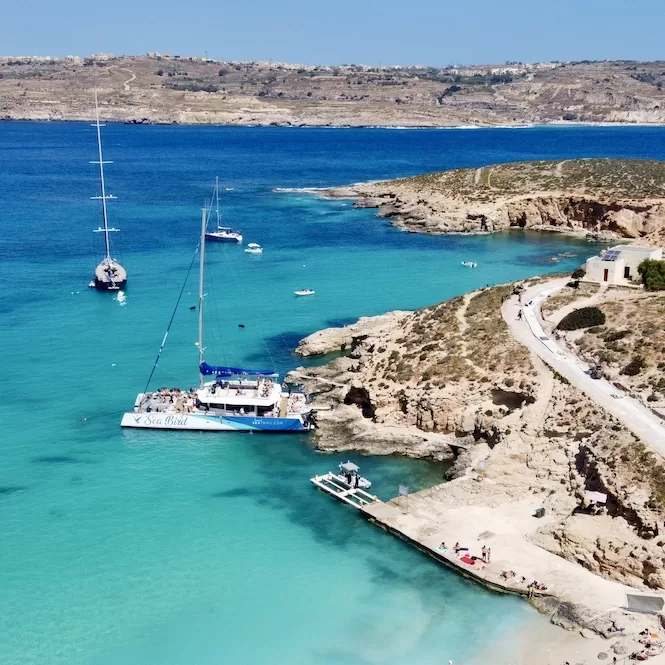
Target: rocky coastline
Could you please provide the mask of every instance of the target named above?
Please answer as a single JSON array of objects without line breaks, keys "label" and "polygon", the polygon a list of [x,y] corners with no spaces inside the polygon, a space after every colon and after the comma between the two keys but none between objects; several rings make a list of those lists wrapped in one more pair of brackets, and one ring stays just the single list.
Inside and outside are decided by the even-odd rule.
[{"label": "rocky coastline", "polygon": [[376,217],[389,220],[390,224],[407,232],[433,234],[475,234],[492,233],[510,229],[521,229],[573,234],[595,240],[609,241],[620,238],[639,239],[661,245],[665,239],[665,190],[661,183],[665,181],[665,163],[658,161],[611,159],[577,159],[560,161],[516,162],[472,169],[459,169],[388,181],[364,183],[312,191],[315,195],[332,199],[353,199],[355,207],[377,209]]},{"label": "rocky coastline", "polygon": [[[542,505],[548,518],[540,522],[529,517],[519,537],[535,559],[547,552],[579,566],[581,581],[573,585],[553,574],[552,592],[531,601],[556,624],[574,630],[589,630],[609,638],[612,621],[631,623],[621,612],[605,613],[602,622],[592,618],[609,602],[604,585],[620,584],[649,594],[665,590],[665,554],[661,529],[665,519],[665,494],[662,490],[665,464],[608,413],[550,369],[513,338],[502,314],[503,303],[538,279],[484,289],[422,310],[364,318],[350,326],[319,331],[301,341],[296,352],[304,357],[342,351],[346,354],[316,368],[299,368],[288,376],[318,395],[316,443],[321,450],[428,457],[452,462],[444,483],[409,497],[409,514],[426,533],[435,533],[442,523],[464,530],[470,514],[479,530],[485,521],[491,530],[502,521],[523,523],[525,505]],[[605,508],[595,509],[586,498],[588,490],[604,492],[609,497]],[[613,653],[620,654],[629,640],[625,638]],[[549,311],[548,319],[556,320],[556,309]],[[607,293],[608,303],[617,294]]]}]

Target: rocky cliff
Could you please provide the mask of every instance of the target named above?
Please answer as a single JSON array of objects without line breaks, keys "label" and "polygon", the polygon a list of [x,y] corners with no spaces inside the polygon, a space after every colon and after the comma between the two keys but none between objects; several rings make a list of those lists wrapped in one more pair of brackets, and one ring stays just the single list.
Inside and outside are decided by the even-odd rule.
[{"label": "rocky cliff", "polygon": [[[418,494],[414,503],[427,511],[465,504],[496,506],[520,501],[524,496],[536,494],[553,520],[530,536],[533,542],[604,577],[643,588],[665,588],[665,561],[663,523],[665,516],[665,464],[602,409],[547,368],[514,340],[501,314],[502,304],[520,285],[504,285],[479,291],[423,310],[365,319],[351,328],[323,331],[301,341],[300,355],[328,352],[343,342],[348,354],[320,367],[296,370],[290,376],[318,394],[316,445],[325,450],[359,450],[374,454],[398,453],[413,456],[455,460],[448,474],[452,481]],[[587,489],[608,494],[607,507],[594,510],[585,497]],[[487,483],[458,483],[454,480],[475,477],[480,470]]]},{"label": "rocky cliff", "polygon": [[665,244],[665,161],[611,159],[575,159],[577,160],[520,162],[473,169],[459,169],[383,182],[365,183],[323,191],[323,195],[333,198],[355,198],[357,207],[378,208],[377,216],[390,219],[392,224],[407,231],[436,234],[451,233],[487,233],[513,228],[589,234],[595,237],[644,239],[657,244]]}]

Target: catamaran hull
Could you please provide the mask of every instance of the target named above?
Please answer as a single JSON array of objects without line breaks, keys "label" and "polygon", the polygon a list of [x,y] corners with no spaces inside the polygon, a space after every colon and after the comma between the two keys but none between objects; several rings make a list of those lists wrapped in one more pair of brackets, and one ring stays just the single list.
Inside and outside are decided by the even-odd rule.
[{"label": "catamaran hull", "polygon": [[222,416],[211,414],[194,414],[190,413],[178,414],[153,412],[147,413],[140,413],[133,412],[124,414],[121,423],[121,427],[136,428],[174,430],[209,431],[249,431],[272,432],[302,432],[309,431],[309,426],[305,424],[301,417],[286,417]]}]

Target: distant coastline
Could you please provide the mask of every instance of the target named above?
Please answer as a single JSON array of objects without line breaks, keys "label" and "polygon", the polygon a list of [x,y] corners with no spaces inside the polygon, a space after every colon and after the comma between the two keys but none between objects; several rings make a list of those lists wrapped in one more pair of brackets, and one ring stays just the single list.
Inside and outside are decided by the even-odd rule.
[{"label": "distant coastline", "polygon": [[[270,122],[266,124],[258,123],[224,123],[210,122],[206,123],[152,120],[134,122],[112,117],[105,117],[104,122],[111,124],[121,124],[129,126],[173,126],[196,127],[200,126],[231,127],[297,129],[369,129],[399,131],[424,130],[480,130],[495,129],[516,130],[559,128],[583,128],[587,127],[608,128],[665,128],[665,121],[652,123],[644,122],[578,122],[556,121],[540,123],[518,124],[503,124],[495,125],[489,124],[467,125],[417,125],[409,126],[401,125],[359,124],[299,124]],[[57,122],[86,124],[93,121],[95,117],[57,118],[29,117],[14,117],[0,116],[0,123],[25,122],[31,122],[48,124]]]}]

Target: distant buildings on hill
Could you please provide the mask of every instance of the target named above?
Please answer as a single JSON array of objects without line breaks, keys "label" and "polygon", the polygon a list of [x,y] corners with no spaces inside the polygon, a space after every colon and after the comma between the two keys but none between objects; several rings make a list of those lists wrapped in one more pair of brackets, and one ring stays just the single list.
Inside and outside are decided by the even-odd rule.
[{"label": "distant buildings on hill", "polygon": [[[536,63],[507,63],[501,66],[493,65],[453,66],[435,68],[422,65],[402,66],[398,65],[382,66],[373,66],[353,64],[343,64],[338,66],[297,64],[272,61],[225,61],[199,56],[188,57],[158,52],[149,52],[145,55],[150,58],[167,60],[171,59],[207,63],[221,63],[225,62],[236,65],[253,66],[265,69],[274,69],[303,72],[362,71],[366,72],[386,70],[396,71],[405,70],[421,70],[436,69],[454,76],[517,76],[555,68],[563,64],[558,62]],[[44,64],[62,62],[77,65],[112,61],[116,56],[110,53],[98,53],[93,55],[83,57],[71,55],[65,57],[43,56],[0,56],[0,64]]]}]

